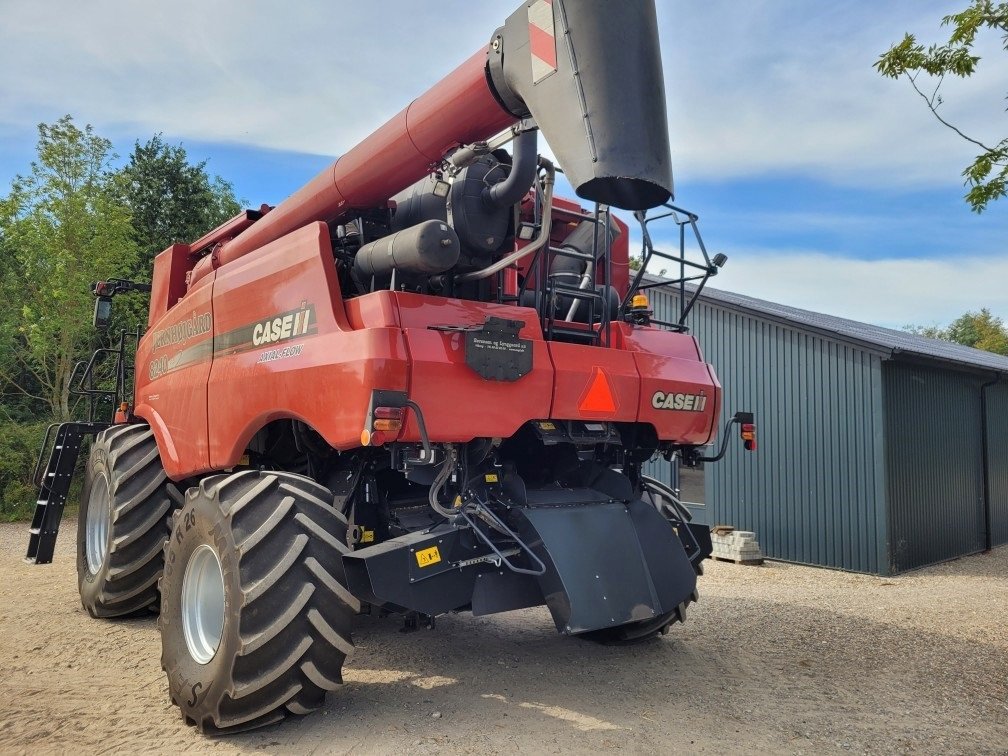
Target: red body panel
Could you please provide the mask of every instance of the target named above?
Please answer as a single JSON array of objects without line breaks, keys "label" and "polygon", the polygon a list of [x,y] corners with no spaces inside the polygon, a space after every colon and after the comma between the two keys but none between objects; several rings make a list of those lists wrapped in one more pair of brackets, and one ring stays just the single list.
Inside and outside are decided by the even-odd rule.
[{"label": "red body panel", "polygon": [[[400,317],[411,359],[410,395],[423,409],[428,432],[432,441],[467,441],[477,437],[510,437],[527,421],[550,416],[554,373],[550,358],[535,311],[531,309],[454,299],[404,294],[395,294]],[[463,333],[432,330],[428,326],[482,326],[488,316],[525,322],[518,335],[533,342],[533,370],[516,382],[485,381],[465,364]],[[419,433],[412,415],[402,437],[413,440],[419,439]]]},{"label": "red body panel", "polygon": [[[342,450],[359,447],[372,389],[404,391],[421,406],[432,442],[463,442],[479,437],[511,437],[526,421],[550,418],[652,423],[661,439],[684,444],[706,444],[712,439],[722,390],[692,336],[621,323],[611,324],[611,348],[545,341],[534,309],[383,290],[343,302],[325,224],[317,222],[279,239],[203,279],[143,337],[138,353],[137,414],[153,426],[169,475],[176,479],[237,464],[253,434],[272,420],[291,417],[309,423],[331,446]],[[465,364],[463,334],[435,328],[481,326],[489,315],[525,323],[519,335],[533,343],[533,369],[515,382],[486,381]],[[703,396],[703,408],[676,409],[655,404],[655,393]],[[411,414],[398,440],[419,441],[416,419]]]},{"label": "red body panel", "polygon": [[[625,324],[619,324],[622,333],[621,340],[626,348],[635,352],[634,357],[641,380],[639,419],[654,424],[660,439],[691,439],[690,443],[705,444],[712,442],[716,434],[722,399],[721,386],[711,366],[706,364],[696,338],[687,334],[677,334],[650,327],[630,327]],[[702,395],[708,397],[703,411],[680,411],[658,410],[653,405],[656,392],[677,394]]]},{"label": "red body panel", "polygon": [[[554,388],[553,417],[559,419],[585,419],[633,422],[637,420],[640,383],[633,357],[625,352],[615,349],[554,342],[548,345],[556,371],[556,383]],[[611,396],[612,411],[605,409]]]},{"label": "red body panel", "polygon": [[154,432],[166,472],[172,478],[181,479],[195,472],[210,469],[207,433],[207,382],[210,374],[213,345],[212,325],[213,317],[212,297],[214,277],[206,278],[153,326],[140,341],[136,356],[135,415],[147,421]]},{"label": "red body panel", "polygon": [[[215,469],[236,465],[252,435],[265,424],[279,418],[296,418],[311,424],[335,449],[358,447],[372,388],[406,390],[408,358],[400,329],[392,327],[377,327],[354,331],[347,322],[330,249],[326,224],[315,223],[270,244],[218,272],[215,287],[215,358],[209,382],[210,464]],[[257,327],[283,319],[290,313],[291,333],[263,337]]]},{"label": "red body panel", "polygon": [[158,254],[155,258],[152,279],[148,326],[152,327],[156,321],[166,314],[186,293],[186,275],[190,268],[189,260],[190,246],[183,244],[175,244]]}]

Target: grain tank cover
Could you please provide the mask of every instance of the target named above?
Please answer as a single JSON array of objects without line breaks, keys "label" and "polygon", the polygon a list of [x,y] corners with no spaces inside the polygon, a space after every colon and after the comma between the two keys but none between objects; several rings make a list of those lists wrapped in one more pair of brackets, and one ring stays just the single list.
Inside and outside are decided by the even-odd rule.
[{"label": "grain tank cover", "polygon": [[654,0],[530,0],[510,16],[491,41],[487,68],[496,93],[508,110],[517,117],[533,116],[579,197],[630,210],[643,210],[670,200],[673,190],[664,83]]}]

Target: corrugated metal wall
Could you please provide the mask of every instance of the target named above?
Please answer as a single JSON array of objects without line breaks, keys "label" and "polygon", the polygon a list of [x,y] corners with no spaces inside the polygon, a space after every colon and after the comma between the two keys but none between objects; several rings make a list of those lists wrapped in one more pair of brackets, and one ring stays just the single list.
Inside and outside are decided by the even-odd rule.
[{"label": "corrugated metal wall", "polygon": [[[755,531],[767,557],[871,573],[888,572],[881,355],[711,303],[700,302],[690,317],[690,325],[719,376],[725,391],[724,416],[729,417],[737,410],[753,410],[757,416],[759,449],[749,455],[734,438],[724,461],[707,467],[705,510],[694,510],[700,523],[729,525]],[[652,290],[651,299],[657,319],[675,321],[678,315],[675,294],[666,290]],[[670,478],[667,464],[662,477]]]},{"label": "corrugated metal wall", "polygon": [[890,513],[891,567],[894,572],[921,566],[983,550],[985,542],[980,405],[980,378],[971,374],[927,367],[887,362],[883,371],[886,400],[888,495]]},{"label": "corrugated metal wall", "polygon": [[987,400],[988,428],[988,464],[990,484],[992,519],[992,540],[995,545],[1008,544],[1008,383],[1002,382],[988,389]]}]

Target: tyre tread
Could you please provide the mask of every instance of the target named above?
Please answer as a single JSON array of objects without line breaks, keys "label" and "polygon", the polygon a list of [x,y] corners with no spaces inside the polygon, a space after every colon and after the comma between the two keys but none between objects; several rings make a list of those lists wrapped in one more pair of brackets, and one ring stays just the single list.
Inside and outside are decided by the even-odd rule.
[{"label": "tyre tread", "polygon": [[[322,706],[325,694],[342,684],[342,661],[354,651],[350,631],[352,616],[360,611],[359,601],[343,586],[341,557],[346,551],[346,523],[328,503],[333,494],[314,481],[289,473],[252,470],[208,477],[186,494],[186,508],[217,519],[204,525],[215,534],[226,574],[236,574],[237,600],[229,605],[225,626],[238,634],[209,688],[217,692],[191,709],[175,695],[172,700],[183,709],[185,718],[205,732],[235,732],[269,724],[289,714],[305,714]],[[183,569],[178,569],[171,581],[162,581],[166,601],[177,601]],[[173,653],[188,654],[184,641],[176,651],[165,644],[162,665],[173,680]]]},{"label": "tyre tread", "polygon": [[96,436],[93,450],[104,449],[106,453],[112,509],[110,542],[103,573],[92,577],[102,582],[92,595],[84,596],[82,576],[82,604],[94,617],[113,617],[129,615],[156,606],[159,598],[158,581],[163,568],[164,543],[168,538],[172,512],[180,505],[182,497],[176,485],[168,479],[161,463],[153,431],[144,424],[115,425]]}]

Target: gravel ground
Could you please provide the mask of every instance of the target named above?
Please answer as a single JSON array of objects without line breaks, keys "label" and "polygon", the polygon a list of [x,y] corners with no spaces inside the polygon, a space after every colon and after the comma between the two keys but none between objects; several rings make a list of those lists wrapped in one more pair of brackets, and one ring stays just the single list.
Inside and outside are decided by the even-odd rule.
[{"label": "gravel ground", "polygon": [[160,646],[154,618],[110,622],[90,620],[79,605],[72,547],[73,522],[65,523],[54,565],[34,568],[21,562],[27,534],[25,525],[0,525],[0,748],[4,752],[167,752],[278,753],[583,752],[616,749],[639,753],[698,752],[843,752],[1008,753],[1008,547],[889,580],[775,563],[758,568],[712,563],[701,581],[701,600],[687,621],[665,637],[636,647],[603,647],[557,635],[544,608],[479,619],[463,615],[440,618],[436,629],[403,635],[397,621],[361,618],[355,634],[358,650],[344,671],[346,684],[319,713],[254,733],[213,741],[184,726],[169,701],[159,662]]}]

